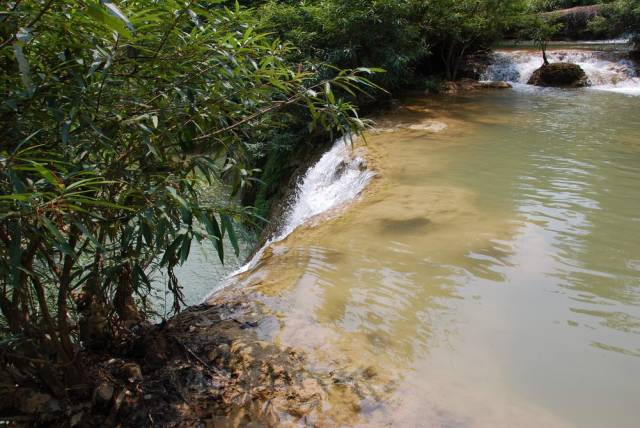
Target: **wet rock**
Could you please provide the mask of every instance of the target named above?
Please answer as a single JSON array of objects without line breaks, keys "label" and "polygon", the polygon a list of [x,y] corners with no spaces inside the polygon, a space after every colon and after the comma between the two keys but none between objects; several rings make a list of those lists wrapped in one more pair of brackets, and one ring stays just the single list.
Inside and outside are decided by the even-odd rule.
[{"label": "wet rock", "polygon": [[416,124],[409,125],[409,130],[431,132],[435,133],[444,131],[448,127],[445,123],[437,121],[429,120],[424,122]]},{"label": "wet rock", "polygon": [[94,404],[99,407],[104,407],[108,406],[112,399],[115,392],[114,388],[110,383],[103,382],[94,390],[93,399]]},{"label": "wet rock", "polygon": [[344,174],[347,169],[348,165],[345,161],[341,161],[337,166],[334,172],[334,178],[338,178]]},{"label": "wet rock", "polygon": [[242,349],[247,345],[241,341],[237,340],[233,342],[230,348],[230,352],[233,354],[239,354]]},{"label": "wet rock", "polygon": [[[586,6],[579,6],[547,12],[541,15],[552,22],[560,24],[560,29],[556,35],[561,40],[588,40],[598,38],[598,34],[589,28],[589,24],[593,19],[602,14],[602,5],[588,5]],[[579,2],[571,2],[575,4]]]},{"label": "wet rock", "polygon": [[284,377],[285,371],[284,367],[280,365],[275,364],[271,366],[273,376],[275,379]]},{"label": "wet rock", "polygon": [[139,382],[143,380],[142,371],[139,365],[135,363],[125,363],[120,369],[121,375],[131,382]]},{"label": "wet rock", "polygon": [[445,82],[441,85],[440,92],[447,94],[454,94],[464,92],[493,89],[508,89],[512,87],[509,83],[500,81],[494,82],[484,82],[466,78],[453,82],[451,81]]},{"label": "wet rock", "polygon": [[299,385],[294,388],[294,393],[303,401],[308,401],[314,399],[321,399],[323,391],[319,384],[316,380],[311,378],[307,378]]},{"label": "wet rock", "polygon": [[114,358],[107,360],[107,365],[112,366],[114,366],[119,364],[123,364],[123,361],[119,359],[115,358]]},{"label": "wet rock", "polygon": [[364,378],[367,379],[371,379],[377,376],[377,370],[372,366],[368,366],[370,367],[365,368],[362,373]]},{"label": "wet rock", "polygon": [[534,72],[527,84],[545,87],[570,87],[575,88],[588,86],[589,82],[586,74],[582,68],[576,64],[559,62],[561,63],[553,63],[544,65]]},{"label": "wet rock", "polygon": [[478,88],[481,89],[508,89],[512,88],[512,85],[506,82],[502,81],[498,81],[496,82],[478,82]]}]

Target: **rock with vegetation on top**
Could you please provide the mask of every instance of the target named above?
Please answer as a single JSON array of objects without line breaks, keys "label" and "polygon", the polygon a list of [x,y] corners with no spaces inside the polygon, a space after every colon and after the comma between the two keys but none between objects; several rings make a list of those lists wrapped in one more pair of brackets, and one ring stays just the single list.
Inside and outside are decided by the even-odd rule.
[{"label": "rock with vegetation on top", "polygon": [[547,87],[584,87],[589,85],[589,81],[585,72],[579,65],[571,63],[553,63],[544,65],[534,72],[528,83],[532,85]]}]

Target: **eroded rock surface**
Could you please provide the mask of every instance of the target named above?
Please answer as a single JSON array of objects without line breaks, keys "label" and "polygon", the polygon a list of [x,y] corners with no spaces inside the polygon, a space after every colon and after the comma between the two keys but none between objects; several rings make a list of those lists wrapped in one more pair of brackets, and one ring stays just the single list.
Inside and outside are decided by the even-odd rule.
[{"label": "eroded rock surface", "polygon": [[544,65],[534,72],[527,84],[546,87],[584,87],[589,85],[588,77],[582,68],[578,64],[559,62]]}]

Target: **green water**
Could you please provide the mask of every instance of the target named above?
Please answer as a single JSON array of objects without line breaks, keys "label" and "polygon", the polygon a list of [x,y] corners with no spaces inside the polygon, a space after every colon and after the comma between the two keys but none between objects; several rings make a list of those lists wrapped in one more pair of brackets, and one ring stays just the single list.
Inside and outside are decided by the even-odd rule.
[{"label": "green water", "polygon": [[316,370],[374,367],[376,374],[358,404],[328,401],[325,408],[336,424],[378,426],[517,427],[638,427],[640,419],[640,97],[585,90],[574,91],[521,89],[456,97],[405,100],[401,109],[379,119],[379,129],[368,137],[367,150],[370,164],[379,174],[358,202],[338,213],[300,229],[273,247],[273,255],[241,279],[244,287],[254,287],[280,322],[260,329],[266,339],[306,350]]},{"label": "green water", "polygon": [[[236,225],[236,236],[238,236],[239,252],[237,256],[231,244],[226,238],[223,244],[224,250],[223,263],[213,245],[210,241],[204,241],[200,243],[194,240],[191,246],[189,258],[184,265],[176,267],[174,272],[181,286],[184,297],[184,303],[188,306],[201,304],[205,299],[209,295],[222,287],[224,283],[224,279],[234,271],[243,265],[246,259],[252,252],[257,240],[255,233]],[[165,271],[158,271],[153,280],[154,285],[153,304],[159,315],[158,321],[171,315],[173,298],[167,287],[168,278]]]}]

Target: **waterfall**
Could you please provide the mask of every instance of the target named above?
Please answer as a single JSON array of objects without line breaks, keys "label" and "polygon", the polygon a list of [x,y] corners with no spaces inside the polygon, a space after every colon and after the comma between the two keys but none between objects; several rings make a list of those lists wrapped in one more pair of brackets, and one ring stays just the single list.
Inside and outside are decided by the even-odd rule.
[{"label": "waterfall", "polygon": [[374,174],[367,169],[365,160],[360,156],[354,156],[351,145],[343,139],[339,139],[334,145],[313,167],[309,169],[299,184],[296,193],[295,200],[287,213],[283,227],[279,234],[278,240],[282,240],[297,228],[311,218],[354,199],[362,192]]},{"label": "waterfall", "polygon": [[[547,53],[550,62],[569,62],[579,64],[587,75],[592,89],[611,91],[631,94],[640,95],[640,80],[634,63],[629,59],[621,58],[619,53],[611,52],[583,50],[554,50]],[[483,80],[492,81],[505,81],[517,84],[526,84],[535,70],[542,66],[542,58],[540,52],[528,50],[510,51],[503,50],[495,52],[491,63],[482,77]]]},{"label": "waterfall", "polygon": [[[321,157],[319,161],[307,171],[298,184],[291,204],[279,229],[252,258],[249,262],[231,274],[223,281],[222,288],[230,284],[235,276],[248,271],[257,265],[266,250],[273,244],[283,240],[299,227],[318,215],[328,212],[353,200],[363,191],[374,175],[372,171],[368,170],[365,159],[354,150],[347,138],[343,138],[336,141],[331,149]],[[215,293],[219,289],[215,289],[209,296]]]}]

